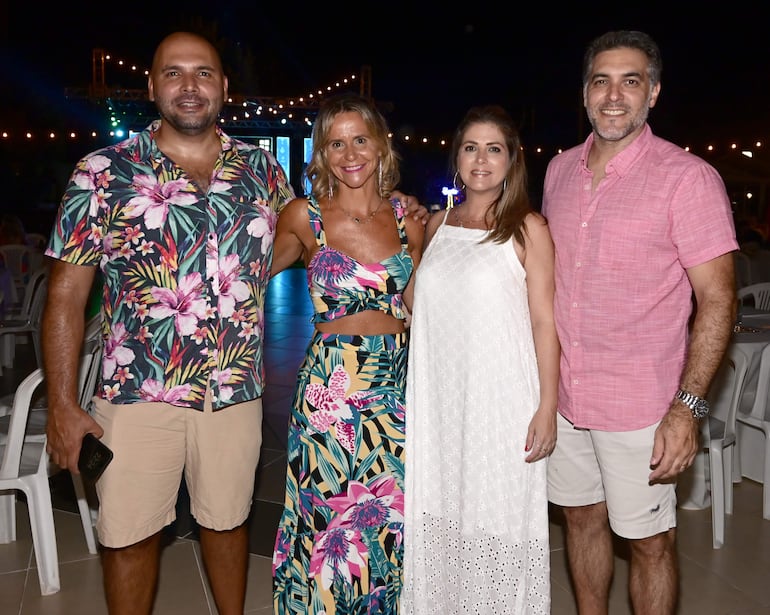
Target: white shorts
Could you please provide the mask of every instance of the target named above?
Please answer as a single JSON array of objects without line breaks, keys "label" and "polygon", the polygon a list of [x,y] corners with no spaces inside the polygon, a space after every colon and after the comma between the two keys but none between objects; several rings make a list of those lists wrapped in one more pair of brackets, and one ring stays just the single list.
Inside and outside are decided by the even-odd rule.
[{"label": "white shorts", "polygon": [[215,530],[229,530],[242,524],[250,512],[261,443],[262,405],[261,399],[238,404],[213,412],[208,397],[203,411],[156,402],[115,405],[95,397],[94,418],[104,430],[103,442],[113,450],[114,458],[96,484],[99,512],[96,528],[100,543],[107,547],[118,548],[134,544],[158,532],[176,518],[176,504],[183,470],[190,498],[191,514],[202,527]]},{"label": "white shorts", "polygon": [[609,432],[574,428],[561,414],[557,414],[557,445],[548,462],[548,498],[553,504],[567,507],[588,505],[606,501],[611,529],[619,536],[632,539],[646,538],[667,531],[676,526],[676,502],[675,483],[649,485],[650,464],[654,435],[658,423],[639,430],[623,432]]}]

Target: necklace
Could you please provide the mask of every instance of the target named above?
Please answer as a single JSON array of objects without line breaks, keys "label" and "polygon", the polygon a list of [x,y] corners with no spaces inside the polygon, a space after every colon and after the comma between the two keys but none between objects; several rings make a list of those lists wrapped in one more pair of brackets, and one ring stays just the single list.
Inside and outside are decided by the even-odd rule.
[{"label": "necklace", "polygon": [[339,209],[350,219],[359,224],[366,224],[370,222],[378,212],[382,205],[384,199],[380,199],[380,200],[376,208],[365,216],[363,217],[355,216],[348,212],[345,208],[338,204]]},{"label": "necklace", "polygon": [[486,215],[481,218],[464,218],[460,216],[459,211],[460,206],[456,206],[452,208],[455,221],[459,227],[464,228],[475,228],[471,226],[466,227],[466,224],[482,224],[486,227],[487,224],[486,219]]}]

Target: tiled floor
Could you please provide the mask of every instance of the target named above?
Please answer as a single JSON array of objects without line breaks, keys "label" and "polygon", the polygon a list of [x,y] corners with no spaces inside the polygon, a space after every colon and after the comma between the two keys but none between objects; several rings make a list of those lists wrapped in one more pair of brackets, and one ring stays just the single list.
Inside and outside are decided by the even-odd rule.
[{"label": "tiled floor", "polygon": [[[282,507],[287,413],[297,368],[310,332],[310,303],[306,296],[304,270],[292,268],[276,277],[268,291],[266,321],[266,363],[268,386],[264,401],[264,439],[251,522],[251,555],[246,613],[271,613],[270,559],[276,525]],[[680,615],[770,615],[770,522],[761,519],[761,485],[746,479],[734,488],[734,513],[727,518],[725,547],[712,550],[710,510],[680,510],[678,536],[682,585]],[[52,479],[61,576],[61,592],[50,596],[40,595],[25,504],[18,504],[18,541],[0,547],[0,613],[26,615],[105,615],[106,609],[101,584],[101,570],[98,557],[88,554],[79,520],[68,493],[70,482],[66,473]],[[216,614],[202,567],[194,526],[186,514],[183,496],[177,524],[169,534],[169,545],[163,550],[160,584],[155,611],[157,615],[203,615]],[[576,613],[566,570],[562,528],[557,514],[552,517],[552,614],[567,615]],[[625,615],[631,612],[626,599],[628,560],[618,548],[610,611],[611,615]],[[16,379],[23,377],[22,369],[6,370],[0,379],[0,394],[11,390]],[[21,364],[27,349],[22,347],[18,355]]]}]

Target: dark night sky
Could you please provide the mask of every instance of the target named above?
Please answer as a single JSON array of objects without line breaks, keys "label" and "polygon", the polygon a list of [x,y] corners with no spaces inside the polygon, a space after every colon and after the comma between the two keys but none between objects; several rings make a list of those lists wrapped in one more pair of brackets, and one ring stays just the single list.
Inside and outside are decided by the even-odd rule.
[{"label": "dark night sky", "polygon": [[[37,103],[28,107],[26,116],[56,111],[39,100],[56,101],[65,86],[87,85],[91,78],[91,50],[98,47],[147,67],[157,41],[171,30],[207,28],[230,46],[241,50],[240,71],[230,71],[231,92],[269,96],[296,96],[324,86],[367,65],[372,67],[372,92],[377,101],[393,103],[388,118],[397,135],[407,130],[430,137],[448,136],[469,105],[488,102],[501,102],[520,120],[525,146],[569,147],[584,137],[585,122],[579,99],[583,48],[591,38],[609,29],[642,29],[653,35],[661,46],[664,64],[662,95],[649,120],[657,133],[683,145],[715,139],[768,139],[770,128],[770,20],[763,2],[658,2],[570,3],[566,10],[553,3],[467,2],[451,9],[449,3],[403,2],[299,2],[283,1],[221,2],[193,0],[174,2],[136,0],[122,3],[71,3],[47,10],[37,3],[6,3],[0,9],[4,54],[0,111],[18,106],[25,94],[34,93]],[[133,87],[144,87],[144,79]]]},{"label": "dark night sky", "polygon": [[[255,0],[251,3],[199,1],[147,3],[140,0],[121,3],[63,3],[59,8],[44,9],[36,3],[16,3],[9,8],[6,35],[13,61],[10,80],[22,83],[28,70],[40,77],[40,87],[85,84],[90,80],[91,49],[98,47],[148,65],[155,42],[168,31],[200,23],[216,28],[220,36],[252,52],[254,73],[264,96],[302,94],[370,64],[374,98],[393,103],[392,125],[411,125],[418,131],[449,132],[467,107],[478,102],[496,101],[505,104],[539,140],[571,141],[576,139],[582,50],[589,39],[607,29],[630,28],[647,30],[659,41],[664,57],[663,91],[659,106],[650,117],[666,131],[722,132],[723,127],[768,128],[770,92],[767,82],[770,66],[768,12],[757,2],[692,3],[678,1],[633,3],[577,3],[581,8],[558,9],[553,3],[539,3],[531,9],[516,3],[463,3],[459,11],[444,3],[407,2],[307,3]],[[508,6],[514,17],[502,14],[500,6]]]}]

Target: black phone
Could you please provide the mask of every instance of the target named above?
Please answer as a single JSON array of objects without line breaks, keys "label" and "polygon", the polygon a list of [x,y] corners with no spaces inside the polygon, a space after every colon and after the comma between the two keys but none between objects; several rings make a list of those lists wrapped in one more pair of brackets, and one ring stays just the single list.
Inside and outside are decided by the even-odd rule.
[{"label": "black phone", "polygon": [[78,468],[82,476],[91,481],[96,481],[101,475],[113,458],[113,451],[91,433],[87,433],[84,437],[81,446],[78,463]]}]

